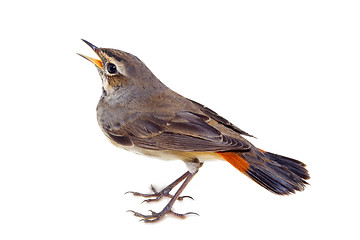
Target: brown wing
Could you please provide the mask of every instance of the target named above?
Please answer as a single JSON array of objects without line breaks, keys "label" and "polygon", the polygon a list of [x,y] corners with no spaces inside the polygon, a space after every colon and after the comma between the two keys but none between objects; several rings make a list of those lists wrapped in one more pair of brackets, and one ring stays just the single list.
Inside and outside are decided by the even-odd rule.
[{"label": "brown wing", "polygon": [[241,133],[239,134],[247,136],[251,137],[255,137],[251,135],[237,127],[227,120],[219,115],[217,113],[201,104],[189,99],[187,100],[189,100],[194,104],[205,114],[214,120],[223,125],[231,129],[236,132]]},{"label": "brown wing", "polygon": [[106,126],[105,131],[112,140],[122,145],[134,145],[141,148],[157,150],[194,151],[228,151],[233,150],[244,151],[249,149],[250,147],[246,140],[241,137],[235,138],[223,134],[214,127],[207,123],[211,119],[207,116],[187,111],[173,113],[172,115],[166,114],[143,113],[131,118],[132,120],[121,126]]}]

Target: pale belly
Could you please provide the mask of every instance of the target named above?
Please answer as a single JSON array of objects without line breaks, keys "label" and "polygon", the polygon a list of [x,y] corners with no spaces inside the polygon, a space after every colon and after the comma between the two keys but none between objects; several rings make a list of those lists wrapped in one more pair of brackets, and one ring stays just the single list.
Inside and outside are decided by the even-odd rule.
[{"label": "pale belly", "polygon": [[195,160],[193,159],[198,159],[200,162],[212,160],[217,160],[222,159],[217,153],[211,152],[188,152],[174,151],[168,150],[166,151],[152,150],[140,148],[134,147],[136,146],[133,146],[129,147],[120,147],[131,152],[138,154],[156,158],[163,160],[182,160],[186,162],[190,162]]}]

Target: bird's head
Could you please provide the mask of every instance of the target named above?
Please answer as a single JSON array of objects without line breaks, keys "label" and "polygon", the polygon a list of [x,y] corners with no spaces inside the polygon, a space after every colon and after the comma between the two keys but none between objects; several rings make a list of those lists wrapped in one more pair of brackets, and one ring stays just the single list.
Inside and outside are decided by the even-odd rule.
[{"label": "bird's head", "polygon": [[97,68],[101,77],[102,81],[102,85],[104,90],[106,94],[110,94],[118,90],[124,89],[128,89],[133,87],[138,88],[153,88],[159,84],[162,85],[161,83],[146,66],[142,61],[135,56],[129,53],[119,50],[107,48],[99,48],[87,41],[83,40],[85,43],[91,47],[100,59],[97,59],[78,54],[93,63]]}]

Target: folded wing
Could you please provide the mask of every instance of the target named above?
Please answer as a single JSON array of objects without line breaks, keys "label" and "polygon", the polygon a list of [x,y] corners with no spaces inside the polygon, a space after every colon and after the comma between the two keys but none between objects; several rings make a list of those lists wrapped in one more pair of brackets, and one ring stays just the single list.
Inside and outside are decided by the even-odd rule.
[{"label": "folded wing", "polygon": [[113,126],[106,126],[105,131],[112,140],[122,145],[134,145],[141,148],[156,150],[170,150],[181,151],[198,152],[210,151],[214,152],[223,151],[246,151],[250,149],[249,143],[239,135],[239,139],[223,134],[213,126],[209,124],[210,117],[202,114],[195,113],[188,111],[184,111],[173,114],[137,113],[135,117],[122,126],[118,126],[118,123]]}]

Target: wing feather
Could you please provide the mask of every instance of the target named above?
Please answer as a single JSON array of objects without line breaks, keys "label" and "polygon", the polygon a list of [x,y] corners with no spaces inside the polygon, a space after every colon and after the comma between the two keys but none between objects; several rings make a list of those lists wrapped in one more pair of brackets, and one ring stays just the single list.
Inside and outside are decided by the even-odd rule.
[{"label": "wing feather", "polygon": [[209,108],[208,108],[201,104],[189,99],[192,103],[196,105],[202,112],[212,119],[213,119],[219,123],[231,129],[236,132],[241,133],[239,134],[246,136],[253,137],[255,137],[242,130],[224,118],[219,115],[215,112]]},{"label": "wing feather", "polygon": [[163,114],[147,113],[137,114],[122,126],[115,124],[106,128],[105,131],[112,140],[122,145],[130,145],[130,143],[138,147],[147,149],[160,150],[191,151],[228,151],[232,150],[243,151],[250,149],[248,142],[240,136],[238,138],[234,138],[227,135],[223,135],[216,127],[209,124],[210,118],[206,115],[195,113],[188,111],[184,111],[174,114]]}]

